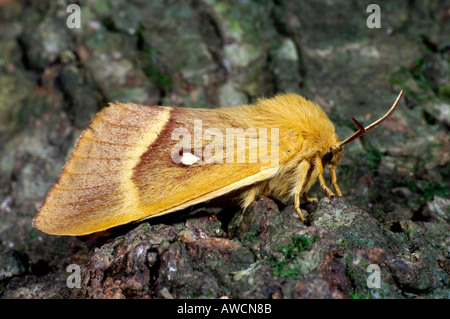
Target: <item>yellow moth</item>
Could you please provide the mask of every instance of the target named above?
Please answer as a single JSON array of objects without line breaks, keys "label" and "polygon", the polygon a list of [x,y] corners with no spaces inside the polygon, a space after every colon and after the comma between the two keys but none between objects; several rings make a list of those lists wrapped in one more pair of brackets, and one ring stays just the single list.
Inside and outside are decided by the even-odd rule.
[{"label": "yellow moth", "polygon": [[308,196],[307,192],[318,178],[321,187],[330,197],[335,195],[325,182],[323,175],[324,166],[328,168],[333,186],[337,195],[342,196],[336,181],[335,169],[341,161],[344,146],[379,124],[391,115],[398,105],[403,93],[401,91],[392,108],[381,118],[365,128],[352,118],[359,130],[347,139],[340,142],[333,124],[319,106],[296,94],[278,95],[269,99],[258,99],[254,104],[214,109],[201,109],[153,106],[145,106],[129,103],[112,103],[99,112],[80,136],[71,155],[57,181],[51,189],[33,221],[35,227],[49,234],[66,235],[85,235],[134,221],[170,213],[227,194],[235,195],[244,210],[259,194],[284,201],[294,198],[294,205],[300,220],[305,221],[300,206],[300,195],[306,201],[316,201]]}]

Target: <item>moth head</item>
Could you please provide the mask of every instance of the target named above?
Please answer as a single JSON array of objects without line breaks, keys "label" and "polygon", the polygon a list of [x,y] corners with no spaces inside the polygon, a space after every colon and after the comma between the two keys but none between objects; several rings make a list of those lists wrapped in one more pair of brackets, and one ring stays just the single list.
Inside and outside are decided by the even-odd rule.
[{"label": "moth head", "polygon": [[343,147],[339,147],[339,145],[335,145],[325,152],[322,156],[322,162],[324,166],[331,167],[329,166],[334,167],[340,164],[341,161],[344,153]]},{"label": "moth head", "polygon": [[357,125],[358,129],[359,130],[343,141],[336,144],[333,148],[336,149],[341,149],[347,144],[351,142],[377,126],[392,115],[397,107],[398,106],[403,94],[403,90],[401,90],[396,100],[393,105],[387,113],[382,117],[376,121],[366,127],[363,127],[356,119],[352,117],[353,122]]}]

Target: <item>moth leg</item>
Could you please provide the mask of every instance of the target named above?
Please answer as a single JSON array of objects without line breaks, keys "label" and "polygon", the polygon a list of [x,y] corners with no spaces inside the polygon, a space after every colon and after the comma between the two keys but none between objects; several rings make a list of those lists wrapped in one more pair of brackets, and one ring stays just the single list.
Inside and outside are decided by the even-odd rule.
[{"label": "moth leg", "polygon": [[304,200],[308,203],[314,203],[318,202],[318,199],[314,197],[315,198],[312,198],[308,197],[308,196],[307,192],[304,192],[303,195]]},{"label": "moth leg", "polygon": [[294,206],[299,218],[302,222],[306,222],[302,212],[300,208],[300,195],[302,192],[303,187],[307,178],[308,172],[311,166],[309,162],[305,160],[303,160],[296,169],[296,173],[298,178],[297,183],[294,189]]},{"label": "moth leg", "polygon": [[330,190],[332,189],[328,188],[325,182],[323,175],[323,167],[322,162],[320,158],[318,158],[317,157],[316,162],[318,166],[319,173],[318,178],[319,178],[320,186],[327,194],[330,197],[332,197],[336,195]]},{"label": "moth leg", "polygon": [[242,194],[242,201],[241,206],[244,211],[255,199],[257,194],[257,187],[253,187],[250,189]]},{"label": "moth leg", "polygon": [[337,195],[342,197],[342,194],[340,189],[337,183],[336,176],[335,167],[330,167],[329,170],[331,178],[331,182],[333,186],[336,191]]}]

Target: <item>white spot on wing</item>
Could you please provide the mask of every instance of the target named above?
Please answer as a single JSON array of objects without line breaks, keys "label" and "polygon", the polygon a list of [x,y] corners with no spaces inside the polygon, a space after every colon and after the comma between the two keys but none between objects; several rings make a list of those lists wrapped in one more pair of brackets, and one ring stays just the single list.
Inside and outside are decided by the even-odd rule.
[{"label": "white spot on wing", "polygon": [[182,158],[181,156],[180,162],[184,165],[192,165],[200,161],[201,159],[198,157],[190,153],[183,153]]}]

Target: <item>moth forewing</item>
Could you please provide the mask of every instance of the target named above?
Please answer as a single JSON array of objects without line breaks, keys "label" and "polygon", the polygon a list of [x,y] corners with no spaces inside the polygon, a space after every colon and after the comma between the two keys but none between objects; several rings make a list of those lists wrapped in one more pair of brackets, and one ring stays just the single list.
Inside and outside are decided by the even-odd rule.
[{"label": "moth forewing", "polygon": [[[225,162],[227,151],[225,147],[219,153],[217,145],[208,151],[208,146],[212,142],[207,138],[198,144],[199,139],[189,138],[187,149],[176,161],[173,154],[178,142],[174,137],[173,131],[180,130],[184,133],[188,132],[192,137],[196,134],[226,132],[226,128],[236,128],[232,116],[213,110],[187,109],[163,107],[149,107],[132,104],[112,104],[98,113],[87,129],[83,131],[57,182],[51,189],[33,221],[34,226],[46,233],[64,235],[82,235],[103,230],[133,221],[164,214],[199,203],[273,176],[278,169],[278,157],[270,163],[265,157],[262,162],[253,155],[258,149],[257,138],[250,135],[250,143],[238,143],[228,149],[229,153],[237,154],[230,164]],[[236,129],[235,136],[238,142],[244,137],[248,137],[248,130]],[[196,131],[195,124],[199,124],[197,119],[201,119],[203,127]]]}]

